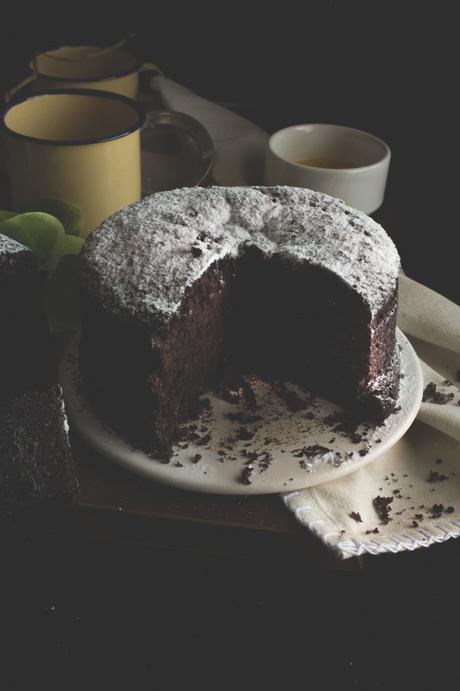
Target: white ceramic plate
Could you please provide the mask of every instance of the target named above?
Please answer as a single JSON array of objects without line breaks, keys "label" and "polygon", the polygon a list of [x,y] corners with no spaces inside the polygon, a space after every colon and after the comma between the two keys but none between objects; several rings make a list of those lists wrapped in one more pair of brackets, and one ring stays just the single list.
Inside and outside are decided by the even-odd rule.
[{"label": "white ceramic plate", "polygon": [[[423,378],[418,358],[406,337],[398,329],[397,338],[400,349],[402,378],[397,412],[388,417],[383,425],[361,425],[352,439],[350,434],[336,429],[343,409],[321,398],[312,398],[290,384],[280,389],[259,380],[251,379],[250,383],[257,402],[255,409],[250,411],[244,403],[230,403],[212,394],[205,394],[209,402],[199,421],[185,425],[184,429],[192,439],[175,445],[173,456],[167,465],[133,448],[116,433],[98,420],[85,397],[79,377],[76,338],[68,347],[61,366],[61,380],[70,421],[91,446],[108,459],[133,472],[155,481],[194,491],[230,494],[264,494],[295,490],[333,480],[355,471],[376,459],[400,439],[412,423],[419,409],[423,388]],[[287,406],[285,398],[290,396],[298,410],[293,411],[292,400]],[[250,485],[243,482],[249,475]]]}]

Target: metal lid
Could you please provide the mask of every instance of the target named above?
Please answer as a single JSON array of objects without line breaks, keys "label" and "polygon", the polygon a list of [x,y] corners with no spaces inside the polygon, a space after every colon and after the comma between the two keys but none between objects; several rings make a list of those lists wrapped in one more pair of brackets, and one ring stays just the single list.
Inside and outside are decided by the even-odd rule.
[{"label": "metal lid", "polygon": [[180,112],[160,110],[162,111],[148,111],[145,124],[141,134],[142,164],[142,195],[146,196],[155,192],[183,187],[191,187],[204,184],[210,173],[214,160],[214,149],[212,140],[207,130],[196,120],[190,116]]}]

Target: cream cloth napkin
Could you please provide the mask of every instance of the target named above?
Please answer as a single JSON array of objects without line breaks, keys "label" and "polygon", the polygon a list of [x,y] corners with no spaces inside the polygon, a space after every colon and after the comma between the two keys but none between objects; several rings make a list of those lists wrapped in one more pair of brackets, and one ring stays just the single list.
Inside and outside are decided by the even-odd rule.
[{"label": "cream cloth napkin", "polygon": [[[400,441],[375,461],[346,477],[303,490],[283,494],[282,499],[300,523],[317,535],[342,558],[361,555],[412,550],[460,536],[460,383],[460,307],[402,274],[400,278],[400,301],[398,325],[410,339],[421,361],[425,385],[436,384],[436,391],[447,394],[449,401],[443,404],[430,401],[422,402],[416,421]],[[187,89],[165,78],[158,78],[155,83],[167,107],[194,116],[207,128],[213,140],[216,152],[216,165],[212,175],[218,184],[227,185],[262,184],[264,150],[268,135],[262,130],[243,118],[194,94]],[[378,516],[372,500],[378,496],[391,498],[389,521],[383,524]]]}]

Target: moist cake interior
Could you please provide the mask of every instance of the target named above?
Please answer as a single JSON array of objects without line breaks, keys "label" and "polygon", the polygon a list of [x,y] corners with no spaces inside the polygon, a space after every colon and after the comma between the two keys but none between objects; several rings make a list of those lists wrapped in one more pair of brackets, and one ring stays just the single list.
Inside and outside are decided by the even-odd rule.
[{"label": "moist cake interior", "polygon": [[[253,372],[263,378],[289,380],[337,402],[353,407],[362,418],[380,419],[390,412],[394,390],[394,333],[396,314],[396,295],[392,295],[382,311],[372,319],[368,307],[358,293],[330,271],[313,265],[296,265],[278,255],[267,258],[256,247],[246,247],[238,258],[226,258],[216,262],[186,291],[179,310],[167,324],[154,329],[105,313],[86,296],[80,354],[83,375],[90,376],[90,391],[99,413],[137,445],[166,455],[177,434],[177,424],[194,413],[199,395],[217,383],[229,366],[241,373]],[[371,364],[375,371],[391,371],[391,378],[382,380],[380,390],[366,390],[366,383],[369,379],[370,355],[374,351],[383,355]]]}]

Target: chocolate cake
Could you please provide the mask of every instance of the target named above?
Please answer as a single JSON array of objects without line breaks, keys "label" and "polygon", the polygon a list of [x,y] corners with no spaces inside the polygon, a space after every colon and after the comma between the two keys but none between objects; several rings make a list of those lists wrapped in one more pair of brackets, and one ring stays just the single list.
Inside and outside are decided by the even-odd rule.
[{"label": "chocolate cake", "polygon": [[393,411],[399,387],[399,361],[395,338],[399,258],[395,246],[381,226],[362,213],[348,207],[341,201],[310,190],[285,187],[263,188],[212,188],[182,189],[155,194],[114,214],[86,241],[81,254],[82,328],[80,351],[81,374],[98,412],[135,444],[150,450],[167,449],[177,434],[177,423],[191,414],[198,396],[216,380],[224,362],[261,376],[293,381],[346,406],[367,419],[380,420]]},{"label": "chocolate cake", "polygon": [[12,397],[0,399],[0,517],[6,517],[40,502],[68,498],[77,491],[77,482],[68,437],[68,428],[61,388],[55,385],[39,391],[28,392]]},{"label": "chocolate cake", "polygon": [[49,336],[47,322],[41,307],[41,288],[36,256],[31,250],[5,236],[0,234],[0,397],[38,385],[43,385],[49,373],[50,359]]}]

